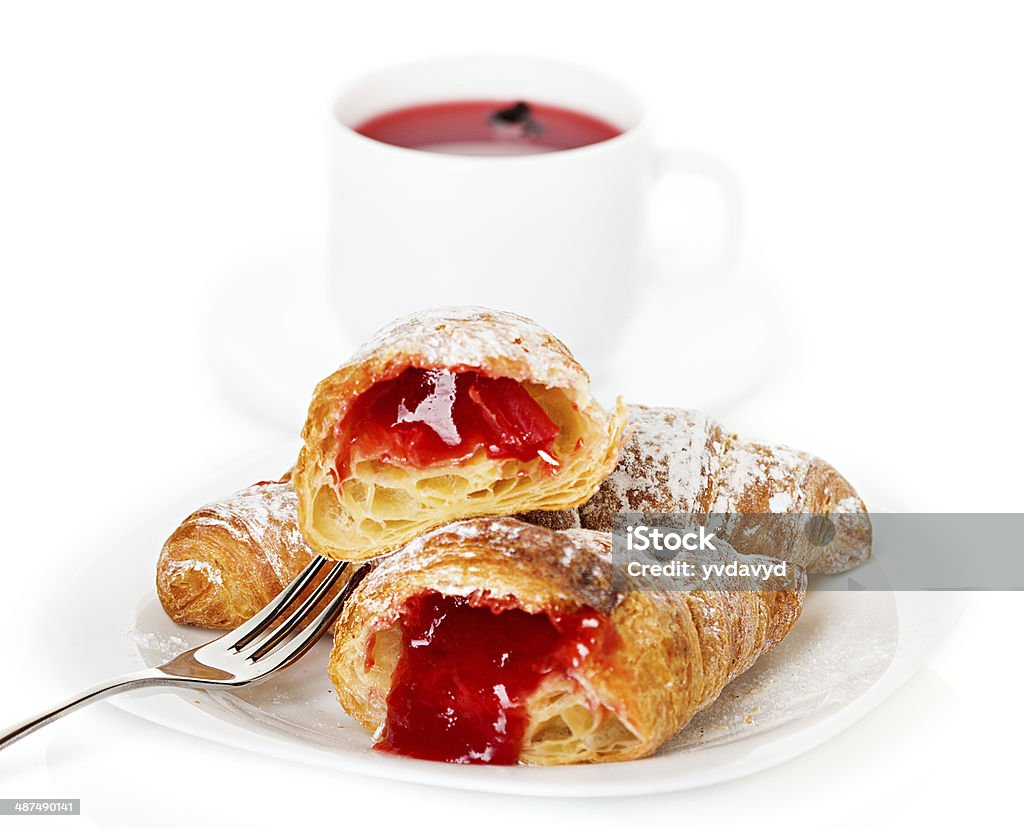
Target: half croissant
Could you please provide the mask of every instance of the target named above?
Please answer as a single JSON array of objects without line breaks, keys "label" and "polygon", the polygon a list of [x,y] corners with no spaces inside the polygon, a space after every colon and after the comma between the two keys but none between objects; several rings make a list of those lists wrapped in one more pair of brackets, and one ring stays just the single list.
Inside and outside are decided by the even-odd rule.
[{"label": "half croissant", "polygon": [[756,556],[738,556],[741,561],[784,566],[786,571],[758,585],[722,590],[712,581],[693,591],[645,591],[632,588],[613,571],[607,534],[582,530],[556,531],[508,518],[468,520],[433,530],[380,562],[351,596],[337,627],[328,671],[344,709],[374,734],[377,748],[419,758],[462,763],[533,764],[546,765],[627,760],[651,754],[717,697],[726,685],[784,638],[799,616],[807,580],[800,568]]},{"label": "half croissant", "polygon": [[591,396],[587,374],[563,344],[533,321],[513,314],[472,307],[425,311],[397,321],[382,329],[351,360],[319,384],[311,402],[295,476],[300,527],[311,547],[319,554],[343,560],[361,560],[394,550],[431,528],[468,517],[571,508],[588,500],[615,465],[623,438],[625,411],[621,406],[609,416]]}]

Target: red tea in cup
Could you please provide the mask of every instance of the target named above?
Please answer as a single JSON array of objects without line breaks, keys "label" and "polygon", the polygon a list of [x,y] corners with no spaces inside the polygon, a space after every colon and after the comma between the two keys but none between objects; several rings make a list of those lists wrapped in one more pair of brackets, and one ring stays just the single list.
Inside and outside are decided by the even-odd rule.
[{"label": "red tea in cup", "polygon": [[622,130],[602,119],[576,110],[551,105],[530,103],[524,101],[460,100],[401,107],[372,117],[355,127],[355,131],[365,136],[394,146],[448,154],[493,156],[537,154],[578,148],[605,141],[620,134]]}]

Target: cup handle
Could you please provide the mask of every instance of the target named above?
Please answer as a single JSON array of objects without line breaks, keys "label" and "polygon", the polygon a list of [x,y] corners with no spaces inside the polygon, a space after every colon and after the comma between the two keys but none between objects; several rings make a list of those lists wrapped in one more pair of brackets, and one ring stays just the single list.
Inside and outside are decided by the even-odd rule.
[{"label": "cup handle", "polygon": [[687,268],[684,278],[689,282],[714,278],[720,279],[730,272],[738,257],[741,238],[743,211],[742,191],[738,179],[728,164],[715,156],[698,151],[673,148],[662,148],[657,151],[655,157],[655,181],[677,175],[697,176],[709,179],[718,185],[724,199],[724,220],[723,239],[719,252],[710,262],[695,268]]}]

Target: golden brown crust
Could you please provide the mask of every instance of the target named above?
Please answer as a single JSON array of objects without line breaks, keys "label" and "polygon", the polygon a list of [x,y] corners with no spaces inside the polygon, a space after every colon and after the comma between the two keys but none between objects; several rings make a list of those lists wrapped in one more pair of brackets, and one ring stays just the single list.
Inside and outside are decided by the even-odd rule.
[{"label": "golden brown crust", "polygon": [[298,530],[296,515],[296,496],[287,476],[280,481],[260,483],[205,506],[188,516],[165,542],[158,560],[156,582],[158,596],[167,614],[177,623],[209,628],[234,628],[255,614],[295,578],[308,563],[313,554]]},{"label": "golden brown crust", "polygon": [[[624,411],[621,406],[609,417],[590,395],[588,376],[562,343],[534,322],[514,314],[473,307],[436,309],[401,319],[384,328],[349,361],[317,386],[311,402],[295,477],[300,528],[314,550],[328,557],[360,561],[400,547],[427,529],[461,518],[482,515],[510,515],[529,510],[553,510],[574,507],[587,500],[616,463],[623,439]],[[567,439],[557,470],[542,467],[540,460],[484,487],[450,494],[444,490],[443,468],[437,473],[442,482],[427,481],[431,491],[401,489],[401,479],[384,486],[379,479],[360,485],[352,500],[339,496],[334,464],[338,451],[336,425],[357,397],[379,382],[394,378],[409,366],[422,369],[473,370],[522,382],[562,429],[558,439]],[[478,457],[473,462],[489,471],[497,462]]]},{"label": "golden brown crust", "polygon": [[724,686],[784,638],[798,618],[807,581],[796,566],[769,591],[708,589],[688,592],[616,591],[608,535],[585,530],[554,531],[506,518],[468,520],[437,529],[383,560],[353,593],[336,628],[329,673],[345,710],[371,731],[377,731],[386,716],[386,697],[395,660],[367,668],[366,655],[378,636],[394,628],[406,600],[423,591],[480,598],[532,612],[556,613],[589,606],[604,614],[622,641],[609,659],[586,659],[571,681],[574,707],[588,706],[595,718],[619,729],[619,738],[593,741],[597,748],[582,750],[576,745],[548,752],[541,743],[525,746],[522,760],[528,763],[598,762],[631,759],[651,754],[721,693]]},{"label": "golden brown crust", "polygon": [[516,515],[517,519],[533,525],[556,530],[582,529],[578,508],[548,511],[536,510]]},{"label": "golden brown crust", "polygon": [[[697,411],[629,405],[630,434],[617,465],[591,500],[578,509],[581,527],[610,532],[615,516],[622,512],[714,514],[731,516],[718,536],[728,538],[739,551],[784,559],[805,567],[809,572],[830,574],[845,571],[870,558],[871,526],[866,506],[851,485],[828,463],[805,452],[745,440],[727,431],[715,420]],[[819,515],[828,518],[827,539],[816,525],[796,519],[767,519],[752,516],[767,515]]]}]

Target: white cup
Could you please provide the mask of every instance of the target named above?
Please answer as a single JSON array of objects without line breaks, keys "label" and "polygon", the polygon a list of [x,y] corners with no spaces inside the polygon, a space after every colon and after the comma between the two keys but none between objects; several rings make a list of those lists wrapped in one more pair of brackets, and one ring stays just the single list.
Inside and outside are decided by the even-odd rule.
[{"label": "white cup", "polygon": [[[651,127],[638,98],[611,78],[574,64],[546,59],[490,56],[426,60],[377,71],[352,82],[335,98],[331,128],[330,218],[330,291],[348,333],[360,342],[388,320],[422,308],[452,304],[474,304],[514,311],[534,318],[565,341],[593,375],[603,372],[652,270],[648,209],[654,182],[663,173],[681,172],[711,175],[721,185],[727,206],[723,253],[710,272],[721,273],[735,253],[739,211],[738,188],[723,168],[693,161],[701,156],[655,150]],[[578,148],[531,155],[465,156],[397,147],[359,134],[353,129],[372,116],[405,106],[437,102],[480,99],[535,102],[563,107],[600,117],[623,131],[616,137]]]}]

